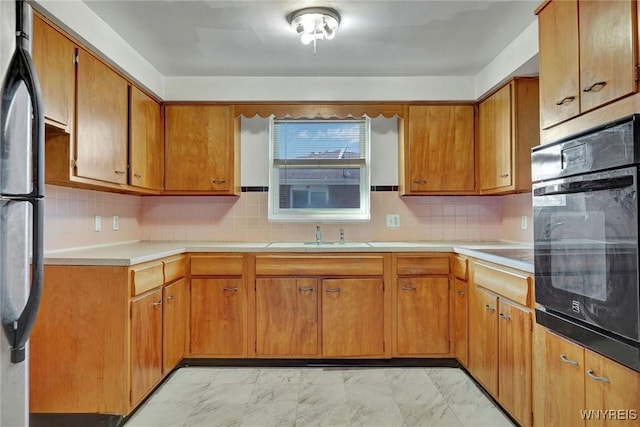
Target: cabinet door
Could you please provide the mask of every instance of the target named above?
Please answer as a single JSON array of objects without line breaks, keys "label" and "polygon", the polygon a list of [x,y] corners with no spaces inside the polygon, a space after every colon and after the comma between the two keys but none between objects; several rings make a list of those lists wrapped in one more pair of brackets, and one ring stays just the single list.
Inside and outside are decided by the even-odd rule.
[{"label": "cabinet door", "polygon": [[136,405],[162,378],[162,307],[163,302],[161,289],[145,294],[131,302],[131,406]]},{"label": "cabinet door", "polygon": [[499,400],[508,411],[523,425],[530,425],[532,406],[531,382],[532,356],[532,321],[530,312],[509,303],[499,298],[498,328],[499,332],[498,342],[499,346],[498,362],[499,370]]},{"label": "cabinet door", "polygon": [[640,373],[634,371],[589,350],[585,350],[585,363],[586,377],[585,381],[586,393],[586,410],[607,410],[612,409],[621,410],[616,413],[616,417],[609,416],[609,419],[591,420],[587,425],[618,426],[631,425],[639,419],[640,415]]},{"label": "cabinet door", "polygon": [[384,352],[384,287],[382,278],[350,278],[348,279],[322,279],[322,351],[324,356],[348,357],[353,356],[381,356]]},{"label": "cabinet door", "polygon": [[584,426],[586,422],[582,419],[580,411],[585,409],[585,394],[584,349],[580,346],[573,343],[545,330],[545,361],[546,375],[541,379],[544,383],[544,421],[541,425],[550,426]]},{"label": "cabinet door", "polygon": [[512,83],[506,85],[491,96],[479,104],[479,154],[480,176],[480,190],[485,191],[510,186],[512,182],[512,130],[511,101]]},{"label": "cabinet door", "polygon": [[475,187],[474,116],[474,106],[423,106],[411,105],[409,109],[409,150],[407,154],[408,160],[408,181],[407,186],[412,193],[429,192],[446,192],[473,191]]},{"label": "cabinet door", "polygon": [[467,302],[467,283],[456,278],[454,281],[453,292],[451,296],[453,300],[453,311],[452,338],[455,357],[466,367],[468,364],[468,328],[467,315],[468,311]]},{"label": "cabinet door", "polygon": [[302,278],[258,278],[256,282],[256,354],[260,356],[310,356],[319,354],[318,293],[317,279],[313,278],[306,279]]},{"label": "cabinet door", "polygon": [[580,1],[578,9],[579,13],[580,67],[580,81],[582,92],[580,100],[581,112],[585,112],[621,97],[636,92],[636,66],[637,62],[635,41],[636,21],[636,1]]},{"label": "cabinet door", "polygon": [[163,372],[167,373],[175,367],[184,356],[187,345],[189,321],[188,320],[188,310],[189,304],[188,293],[189,289],[187,279],[180,279],[164,287],[163,292],[164,309],[163,328],[164,345]]},{"label": "cabinet door", "polygon": [[72,123],[75,91],[75,45],[66,37],[43,21],[39,16],[33,15],[33,44],[32,49],[33,61],[37,71],[43,98],[45,118],[56,126],[60,126],[68,132],[72,131],[66,127]]},{"label": "cabinet door", "polygon": [[413,277],[399,277],[397,284],[397,309],[396,350],[398,355],[449,353],[449,278]]},{"label": "cabinet door", "polygon": [[77,116],[76,169],[77,176],[120,184],[127,184],[128,111],[128,83],[121,77],[103,63],[84,50],[79,48],[77,74]]},{"label": "cabinet door", "polygon": [[159,104],[133,85],[130,94],[130,115],[129,154],[130,158],[129,177],[129,184],[136,186],[151,189],[161,189],[161,174],[163,162],[163,140],[161,135],[160,108]]},{"label": "cabinet door", "polygon": [[550,1],[538,15],[539,35],[540,110],[541,127],[544,129],[578,115],[580,111],[580,98],[578,34],[578,2],[574,0]]},{"label": "cabinet door", "polygon": [[192,278],[191,283],[191,353],[195,355],[228,356],[246,356],[246,306],[242,278]]},{"label": "cabinet door", "polygon": [[498,396],[498,320],[497,311],[498,297],[478,287],[475,287],[472,301],[470,306],[469,333],[469,367],[471,372],[485,387],[494,396]]},{"label": "cabinet door", "polygon": [[202,191],[227,192],[232,189],[233,157],[233,145],[232,108],[227,106],[195,105],[168,105],[165,110],[166,154],[165,159],[165,189],[179,191]]}]

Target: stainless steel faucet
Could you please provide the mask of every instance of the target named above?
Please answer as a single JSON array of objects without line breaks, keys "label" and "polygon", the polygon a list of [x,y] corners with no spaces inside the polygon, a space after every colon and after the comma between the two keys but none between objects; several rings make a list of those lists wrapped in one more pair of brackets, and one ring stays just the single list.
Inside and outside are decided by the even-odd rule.
[{"label": "stainless steel faucet", "polygon": [[340,229],[339,245],[340,244],[345,244],[345,242],[344,229]]},{"label": "stainless steel faucet", "polygon": [[316,226],[316,244],[318,245],[322,244],[322,233],[320,225]]}]

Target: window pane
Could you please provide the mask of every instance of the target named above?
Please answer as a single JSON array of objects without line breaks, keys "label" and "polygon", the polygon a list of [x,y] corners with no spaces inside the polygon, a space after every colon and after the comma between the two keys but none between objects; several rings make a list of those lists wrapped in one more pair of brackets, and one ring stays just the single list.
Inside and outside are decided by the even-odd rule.
[{"label": "window pane", "polygon": [[295,159],[363,159],[365,155],[365,143],[364,120],[326,121],[301,121],[274,121],[274,139],[275,145],[274,158],[282,160]]}]

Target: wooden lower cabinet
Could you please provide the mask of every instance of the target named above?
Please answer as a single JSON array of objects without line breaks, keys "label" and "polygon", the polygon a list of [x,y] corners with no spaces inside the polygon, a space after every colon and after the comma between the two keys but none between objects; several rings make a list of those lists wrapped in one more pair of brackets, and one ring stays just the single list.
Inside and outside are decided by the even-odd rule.
[{"label": "wooden lower cabinet", "polygon": [[188,347],[189,329],[189,287],[186,278],[181,278],[163,288],[163,367],[163,373],[168,373],[182,360]]},{"label": "wooden lower cabinet", "polygon": [[537,389],[537,406],[535,422],[536,426],[621,426],[636,425],[640,419],[640,374],[541,327],[537,328],[543,336],[541,384]]},{"label": "wooden lower cabinet", "polygon": [[453,291],[451,295],[452,301],[452,343],[456,359],[464,366],[468,366],[468,290],[468,286],[466,282],[454,277],[453,282]]},{"label": "wooden lower cabinet", "polygon": [[397,281],[396,351],[398,355],[435,354],[448,354],[450,350],[449,323],[449,279],[445,277],[400,277]]},{"label": "wooden lower cabinet", "polygon": [[469,368],[478,381],[494,396],[498,396],[498,318],[497,314],[498,302],[497,296],[479,287],[475,287],[472,300],[469,309],[469,333],[470,337],[469,350]]},{"label": "wooden lower cabinet", "polygon": [[384,283],[382,278],[343,278],[339,279],[322,279],[322,352],[325,357],[360,357],[365,356],[382,357],[385,351],[384,344]]},{"label": "wooden lower cabinet", "polygon": [[211,356],[246,357],[245,327],[246,321],[246,306],[242,278],[219,278],[191,278],[191,354],[195,356]]},{"label": "wooden lower cabinet", "polygon": [[316,356],[320,353],[319,341],[320,343],[318,278],[257,278],[256,283],[256,346],[255,350],[257,356],[280,356],[293,357]]},{"label": "wooden lower cabinet", "polygon": [[157,289],[134,299],[131,303],[131,384],[130,398],[131,406],[135,405],[161,380],[163,373],[162,342],[163,325],[163,289]]}]

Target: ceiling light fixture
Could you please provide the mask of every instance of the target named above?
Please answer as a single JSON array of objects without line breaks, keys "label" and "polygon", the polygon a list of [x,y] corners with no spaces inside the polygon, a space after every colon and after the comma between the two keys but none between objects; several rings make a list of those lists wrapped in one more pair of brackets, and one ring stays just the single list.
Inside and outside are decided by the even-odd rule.
[{"label": "ceiling light fixture", "polygon": [[300,35],[303,44],[308,44],[313,43],[314,55],[316,54],[316,40],[333,39],[340,23],[340,15],[335,9],[322,7],[313,7],[298,10],[293,12],[288,16],[288,20],[293,29]]}]

